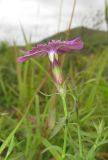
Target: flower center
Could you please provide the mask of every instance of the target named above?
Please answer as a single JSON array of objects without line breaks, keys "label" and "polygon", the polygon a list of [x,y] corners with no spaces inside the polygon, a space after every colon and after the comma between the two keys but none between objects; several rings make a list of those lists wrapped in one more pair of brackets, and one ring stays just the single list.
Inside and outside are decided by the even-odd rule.
[{"label": "flower center", "polygon": [[52,64],[56,58],[57,62],[58,60],[58,55],[55,50],[52,50],[48,53],[49,59],[51,62]]}]

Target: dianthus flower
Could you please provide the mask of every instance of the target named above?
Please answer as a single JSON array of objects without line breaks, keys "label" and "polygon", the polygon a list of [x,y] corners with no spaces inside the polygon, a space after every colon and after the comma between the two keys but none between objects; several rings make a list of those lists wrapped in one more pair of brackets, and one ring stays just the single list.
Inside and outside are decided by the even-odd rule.
[{"label": "dianthus flower", "polygon": [[52,72],[56,83],[58,84],[62,84],[63,82],[63,76],[62,76],[60,67],[58,59],[58,55],[61,54],[68,53],[72,51],[73,50],[79,50],[83,48],[83,43],[81,39],[80,38],[76,38],[76,39],[68,41],[64,41],[56,40],[58,41],[53,40],[47,43],[42,44],[38,44],[37,46],[32,48],[32,50],[26,51],[21,51],[26,54],[25,55],[21,57],[18,58],[18,61],[22,63],[23,62],[29,59],[34,57],[38,57],[48,55],[50,62],[52,66]]},{"label": "dianthus flower", "polygon": [[[46,44],[40,44],[35,47],[32,48],[32,50],[26,51],[21,51],[26,54],[25,55],[21,57],[18,58],[19,63],[20,62],[23,62],[31,58],[36,57],[47,55],[48,55],[50,62],[53,75],[57,89],[58,90],[60,95],[62,99],[64,111],[65,117],[65,121],[64,136],[64,141],[62,154],[62,158],[63,160],[66,156],[67,139],[68,131],[66,123],[67,125],[68,116],[67,107],[65,99],[66,95],[64,83],[63,84],[64,80],[62,73],[60,65],[58,58],[58,55],[61,54],[68,53],[73,50],[79,50],[83,48],[83,43],[80,38],[78,38],[73,40],[67,41],[59,41],[61,40],[55,41],[53,40],[51,41]],[[53,120],[55,119],[53,116]]]}]

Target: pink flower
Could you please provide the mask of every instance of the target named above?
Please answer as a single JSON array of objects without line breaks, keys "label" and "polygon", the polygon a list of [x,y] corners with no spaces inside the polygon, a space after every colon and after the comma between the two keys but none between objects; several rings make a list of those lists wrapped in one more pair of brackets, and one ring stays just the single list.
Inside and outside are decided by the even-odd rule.
[{"label": "pink flower", "polygon": [[22,62],[21,63],[31,58],[36,57],[47,55],[48,55],[51,65],[53,76],[55,81],[57,85],[58,90],[62,90],[61,89],[59,89],[63,87],[59,87],[63,84],[64,80],[60,66],[58,58],[58,54],[63,54],[69,52],[73,50],[79,50],[83,48],[83,43],[80,38],[76,38],[76,39],[68,41],[62,41],[58,40],[58,41],[53,40],[49,42],[46,44],[40,44],[35,47],[32,48],[32,50],[26,51],[21,51],[26,54],[25,55],[21,57],[18,58],[18,62]]},{"label": "pink flower", "polygon": [[21,51],[27,55],[25,55],[23,56],[18,58],[18,62],[22,62],[21,63],[31,58],[36,57],[47,55],[48,55],[51,62],[53,63],[54,59],[58,60],[56,59],[58,59],[58,54],[63,54],[67,52],[69,52],[73,50],[79,50],[83,48],[83,43],[81,39],[80,38],[76,38],[76,39],[68,41],[64,41],[56,40],[58,41],[53,40],[51,41],[46,44],[47,43],[43,44],[40,44],[35,47],[32,48],[32,50],[26,51]]}]

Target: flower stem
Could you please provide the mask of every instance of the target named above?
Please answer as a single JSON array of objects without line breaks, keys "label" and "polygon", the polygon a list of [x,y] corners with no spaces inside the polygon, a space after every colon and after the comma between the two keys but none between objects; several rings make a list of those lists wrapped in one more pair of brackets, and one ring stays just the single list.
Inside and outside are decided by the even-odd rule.
[{"label": "flower stem", "polygon": [[[67,141],[67,125],[65,123],[64,134],[64,141],[62,155],[62,160],[64,160],[64,159],[66,156],[66,147],[67,143],[66,145]],[[65,99],[65,95],[63,94],[61,94],[62,101],[64,109],[65,121],[66,123],[68,115],[66,102]]]},{"label": "flower stem", "polygon": [[79,147],[79,153],[80,151],[79,155],[80,153],[80,158],[84,157],[83,156],[83,150],[81,137],[81,133],[79,123],[77,127],[78,129],[78,135]]}]

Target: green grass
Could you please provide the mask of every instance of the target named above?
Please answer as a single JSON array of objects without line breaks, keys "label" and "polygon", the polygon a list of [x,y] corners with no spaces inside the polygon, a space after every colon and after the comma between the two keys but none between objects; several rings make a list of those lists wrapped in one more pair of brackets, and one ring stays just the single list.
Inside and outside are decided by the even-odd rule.
[{"label": "green grass", "polygon": [[[64,100],[57,92],[56,87],[54,86],[49,67],[48,57],[44,57],[35,59],[32,59],[25,63],[19,64],[16,60],[21,54],[18,46],[9,47],[7,43],[3,42],[0,46],[0,160],[63,160],[63,157],[66,156],[64,159],[69,160],[108,160],[108,50],[107,33],[100,31],[95,31],[84,28],[77,28],[70,32],[70,39],[79,35],[82,36],[85,43],[85,47],[82,51],[77,53],[75,52],[66,55],[64,63],[62,67],[65,79],[66,91],[66,96]],[[65,33],[61,33],[43,41],[47,41],[50,39],[65,39]],[[30,50],[31,46],[27,40],[24,31],[22,30],[26,44],[25,48]],[[65,121],[64,111],[63,106],[67,105],[68,115],[68,119]],[[66,131],[68,136],[63,132]],[[58,58],[62,59],[62,56]]]}]

